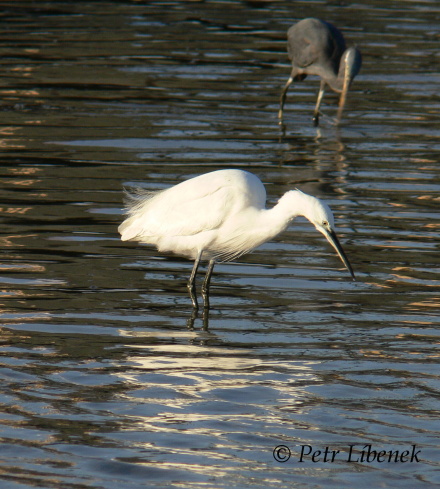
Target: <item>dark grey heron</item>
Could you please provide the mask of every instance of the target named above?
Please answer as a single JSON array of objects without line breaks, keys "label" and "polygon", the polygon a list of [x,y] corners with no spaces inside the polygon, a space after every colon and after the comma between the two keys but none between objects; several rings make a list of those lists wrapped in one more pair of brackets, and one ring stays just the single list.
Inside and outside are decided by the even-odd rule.
[{"label": "dark grey heron", "polygon": [[280,99],[279,120],[283,118],[283,109],[288,88],[293,81],[302,81],[309,75],[317,75],[321,77],[321,82],[313,117],[313,122],[316,127],[319,123],[319,109],[324,94],[326,83],[333,90],[341,94],[337,118],[338,123],[341,118],[348,90],[354,78],[360,71],[362,60],[360,51],[354,47],[346,48],[344,37],[340,31],[330,23],[314,18],[306,18],[291,26],[287,33],[288,41],[287,48],[289,58],[292,62],[292,70],[289,78],[282,91]]}]

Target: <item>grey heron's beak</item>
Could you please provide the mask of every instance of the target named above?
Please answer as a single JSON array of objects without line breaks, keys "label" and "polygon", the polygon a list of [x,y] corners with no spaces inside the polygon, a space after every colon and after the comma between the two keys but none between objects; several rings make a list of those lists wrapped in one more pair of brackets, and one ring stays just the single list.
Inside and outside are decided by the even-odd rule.
[{"label": "grey heron's beak", "polygon": [[354,280],[356,280],[353,270],[337,237],[336,233],[332,229],[328,230],[322,227],[321,230],[328,241],[333,247],[336,251],[341,260],[342,261]]}]

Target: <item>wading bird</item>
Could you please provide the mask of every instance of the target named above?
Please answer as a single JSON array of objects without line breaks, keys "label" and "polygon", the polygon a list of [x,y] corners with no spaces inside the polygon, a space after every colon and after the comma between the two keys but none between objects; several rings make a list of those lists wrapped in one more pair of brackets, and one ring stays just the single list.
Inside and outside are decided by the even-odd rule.
[{"label": "wading bird", "polygon": [[337,118],[338,123],[341,118],[348,90],[353,80],[360,70],[362,62],[361,54],[357,48],[353,47],[346,49],[344,37],[340,31],[330,23],[314,18],[308,18],[302,20],[290,27],[287,33],[288,41],[287,45],[288,55],[292,63],[292,71],[282,91],[280,99],[279,120],[283,118],[283,109],[288,88],[293,81],[302,81],[309,75],[316,75],[321,77],[321,82],[313,117],[313,122],[316,127],[319,123],[319,111],[326,84],[333,90],[341,94]]},{"label": "wading bird", "polygon": [[123,241],[132,240],[156,246],[160,252],[171,252],[195,260],[191,275],[187,285],[194,309],[198,308],[195,287],[195,278],[201,260],[209,261],[202,289],[205,310],[209,308],[209,285],[214,266],[216,261],[231,261],[252,250],[274,237],[287,228],[291,221],[298,216],[304,216],[327,238],[354,279],[353,270],[339,242],[334,230],[334,219],[330,208],[322,201],[299,190],[291,190],[284,194],[273,208],[266,209],[266,192],[264,186],[257,176],[248,172],[235,169],[215,171],[189,179],[163,191],[151,192],[136,188],[135,193],[127,194],[126,211],[128,216],[118,229]]}]

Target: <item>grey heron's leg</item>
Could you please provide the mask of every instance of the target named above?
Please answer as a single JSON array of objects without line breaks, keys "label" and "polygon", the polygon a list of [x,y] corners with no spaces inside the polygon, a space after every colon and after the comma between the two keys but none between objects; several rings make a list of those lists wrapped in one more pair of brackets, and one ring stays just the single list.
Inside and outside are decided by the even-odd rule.
[{"label": "grey heron's leg", "polygon": [[195,260],[191,275],[187,284],[187,286],[193,306],[194,309],[198,309],[198,305],[197,301],[195,283],[195,279],[200,262],[203,251],[204,250],[200,251]]},{"label": "grey heron's leg", "polygon": [[202,296],[204,300],[204,308],[205,310],[209,309],[209,292],[210,282],[212,274],[215,264],[215,260],[211,259],[209,262],[205,277],[203,282],[201,292],[202,290]]},{"label": "grey heron's leg", "polygon": [[281,120],[283,116],[283,109],[288,89],[293,81],[293,76],[291,75],[287,81],[282,91],[280,99],[280,107],[278,115],[278,118]]},{"label": "grey heron's leg", "polygon": [[313,123],[315,127],[319,125],[319,111],[322,100],[325,92],[325,88],[326,82],[323,80],[321,80],[320,89],[318,95],[316,104],[313,117]]}]

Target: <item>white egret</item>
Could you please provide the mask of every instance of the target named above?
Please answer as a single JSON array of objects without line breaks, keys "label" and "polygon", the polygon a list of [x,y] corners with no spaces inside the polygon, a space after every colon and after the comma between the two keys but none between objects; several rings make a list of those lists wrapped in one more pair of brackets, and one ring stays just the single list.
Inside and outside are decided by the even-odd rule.
[{"label": "white egret", "polygon": [[131,194],[127,194],[127,218],[118,228],[123,241],[132,240],[156,246],[160,252],[170,252],[195,260],[188,284],[188,288],[194,308],[198,308],[195,287],[195,278],[200,262],[205,259],[209,262],[202,288],[205,309],[209,309],[209,284],[216,261],[231,261],[252,250],[274,237],[287,228],[293,219],[298,216],[304,216],[327,238],[354,279],[353,270],[339,242],[334,230],[334,217],[329,207],[324,202],[297,189],[289,191],[282,196],[272,209],[266,209],[266,192],[264,186],[257,176],[249,172],[235,169],[215,171],[192,178],[165,190],[153,192],[137,189]]}]

